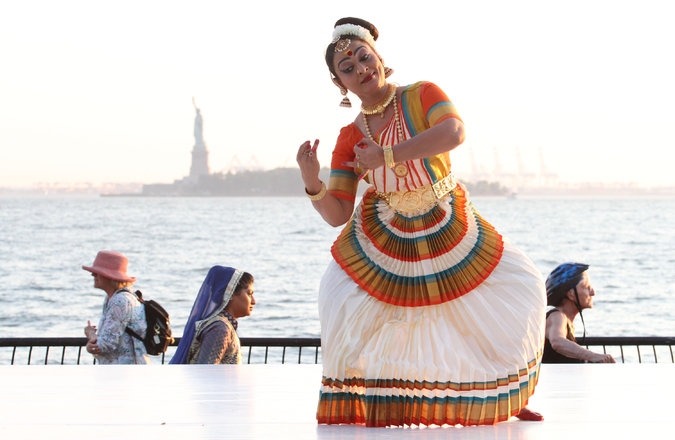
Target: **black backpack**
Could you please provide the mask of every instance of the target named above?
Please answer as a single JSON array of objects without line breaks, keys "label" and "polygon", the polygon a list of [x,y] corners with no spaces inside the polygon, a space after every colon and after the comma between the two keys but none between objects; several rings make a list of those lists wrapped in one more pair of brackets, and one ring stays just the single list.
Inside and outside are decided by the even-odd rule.
[{"label": "black backpack", "polygon": [[137,338],[143,342],[149,355],[158,355],[164,353],[170,344],[174,342],[169,322],[169,314],[160,304],[153,300],[143,300],[142,291],[138,290],[135,293],[139,301],[144,305],[147,325],[145,338],[140,337],[139,335],[127,327],[126,332],[133,337]]}]

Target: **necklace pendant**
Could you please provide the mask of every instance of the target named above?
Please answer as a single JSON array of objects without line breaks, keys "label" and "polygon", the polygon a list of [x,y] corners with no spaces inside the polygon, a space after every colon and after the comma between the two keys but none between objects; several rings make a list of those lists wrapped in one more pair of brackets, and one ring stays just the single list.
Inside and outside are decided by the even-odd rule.
[{"label": "necklace pendant", "polygon": [[403,163],[400,163],[396,164],[393,170],[397,177],[402,178],[406,177],[408,175],[409,171],[408,167]]}]

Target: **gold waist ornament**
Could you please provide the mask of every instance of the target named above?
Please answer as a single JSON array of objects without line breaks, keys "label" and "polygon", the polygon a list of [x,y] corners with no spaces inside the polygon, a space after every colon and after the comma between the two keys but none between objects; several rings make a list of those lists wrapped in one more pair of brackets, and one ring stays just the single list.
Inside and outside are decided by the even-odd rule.
[{"label": "gold waist ornament", "polygon": [[457,185],[453,175],[450,174],[433,184],[423,186],[410,191],[386,192],[375,192],[375,196],[385,201],[391,207],[395,210],[404,213],[412,213],[429,210],[442,198],[453,190]]}]

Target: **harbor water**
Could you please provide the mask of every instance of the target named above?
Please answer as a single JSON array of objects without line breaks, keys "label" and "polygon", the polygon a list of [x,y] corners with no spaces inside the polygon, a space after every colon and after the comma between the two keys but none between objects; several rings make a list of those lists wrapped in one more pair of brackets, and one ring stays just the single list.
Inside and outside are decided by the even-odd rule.
[{"label": "harbor water", "polygon": [[[180,336],[192,303],[209,268],[216,264],[232,266],[251,272],[255,278],[256,305],[252,316],[240,320],[240,337],[318,337],[320,333],[317,306],[317,291],[322,274],[330,259],[330,247],[340,230],[325,224],[306,198],[164,198],[80,196],[0,197],[0,337],[47,337],[82,336],[87,320],[98,323],[104,292],[93,288],[93,277],[80,266],[91,264],[99,249],[117,250],[129,257],[129,274],[138,277],[135,287],[162,304],[169,311],[175,336]],[[671,197],[645,197],[521,198],[477,197],[472,200],[481,214],[533,260],[544,278],[558,264],[565,261],[588,262],[595,293],[594,308],[583,313],[588,336],[675,336],[675,200]],[[582,324],[576,320],[577,335],[582,334]]]}]

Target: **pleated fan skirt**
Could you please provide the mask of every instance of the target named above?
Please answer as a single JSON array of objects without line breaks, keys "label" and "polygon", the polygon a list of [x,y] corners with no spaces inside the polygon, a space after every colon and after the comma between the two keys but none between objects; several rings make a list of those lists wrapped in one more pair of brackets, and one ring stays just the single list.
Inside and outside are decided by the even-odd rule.
[{"label": "pleated fan skirt", "polygon": [[460,425],[494,424],[517,414],[527,403],[537,384],[544,339],[545,290],[539,272],[530,260],[515,247],[505,242],[501,258],[488,277],[470,291],[454,299],[439,304],[411,307],[396,305],[377,299],[364,290],[334,261],[330,263],[322,279],[319,298],[322,347],[323,374],[316,420],[323,424],[362,424],[375,427],[414,425]]}]

